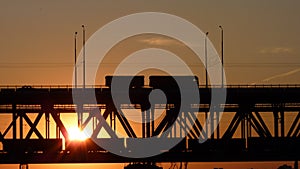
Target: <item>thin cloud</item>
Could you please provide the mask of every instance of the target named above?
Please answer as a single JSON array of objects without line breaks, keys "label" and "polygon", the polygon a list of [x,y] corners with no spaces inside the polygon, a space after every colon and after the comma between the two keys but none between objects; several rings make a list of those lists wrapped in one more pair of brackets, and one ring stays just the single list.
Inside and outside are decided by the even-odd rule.
[{"label": "thin cloud", "polygon": [[260,50],[259,53],[264,54],[288,54],[293,53],[293,49],[288,47],[274,47],[272,48],[265,48]]},{"label": "thin cloud", "polygon": [[152,38],[142,39],[141,38],[140,42],[145,43],[151,45],[166,46],[178,45],[182,46],[183,44],[180,43],[173,39],[169,39],[161,37],[150,37]]},{"label": "thin cloud", "polygon": [[300,68],[296,69],[295,69],[291,71],[284,73],[272,76],[263,80],[263,82],[268,82],[275,79],[281,78],[295,74],[299,72],[300,72]]}]

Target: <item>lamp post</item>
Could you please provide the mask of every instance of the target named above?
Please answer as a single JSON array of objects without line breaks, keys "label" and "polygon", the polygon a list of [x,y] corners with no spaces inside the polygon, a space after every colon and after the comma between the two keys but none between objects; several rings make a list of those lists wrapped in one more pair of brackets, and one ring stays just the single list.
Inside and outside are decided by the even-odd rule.
[{"label": "lamp post", "polygon": [[221,56],[222,70],[222,77],[221,75],[222,79],[222,89],[224,86],[224,35],[223,31],[224,33],[223,28],[220,24],[219,28],[221,29]]},{"label": "lamp post", "polygon": [[77,88],[77,64],[76,66],[77,60],[77,32],[75,32],[74,37],[74,54],[75,64],[74,62],[75,70],[75,88]]},{"label": "lamp post", "polygon": [[85,74],[85,27],[86,26],[82,25],[83,39],[83,88],[85,88],[85,77],[86,79]]},{"label": "lamp post", "polygon": [[208,66],[207,63],[208,65],[207,61],[208,63],[207,58],[207,39],[209,32],[206,32],[205,41],[205,67],[206,77],[205,75],[206,81],[206,88],[208,88],[208,73],[207,68],[208,70]]}]

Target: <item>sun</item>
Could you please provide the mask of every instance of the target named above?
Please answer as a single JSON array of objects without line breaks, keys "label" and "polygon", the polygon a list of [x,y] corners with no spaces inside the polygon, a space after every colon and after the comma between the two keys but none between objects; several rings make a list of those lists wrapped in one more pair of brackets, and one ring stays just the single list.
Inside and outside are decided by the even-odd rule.
[{"label": "sun", "polygon": [[70,140],[84,141],[85,140],[89,137],[82,131],[77,127],[72,127],[68,129],[69,137]]}]

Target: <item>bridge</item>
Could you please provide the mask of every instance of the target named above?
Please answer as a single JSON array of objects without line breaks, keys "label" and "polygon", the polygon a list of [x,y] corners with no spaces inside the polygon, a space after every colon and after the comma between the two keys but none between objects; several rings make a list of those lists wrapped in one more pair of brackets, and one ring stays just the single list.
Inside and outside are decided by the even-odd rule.
[{"label": "bridge", "polygon": [[[111,77],[107,76],[105,85],[82,88],[73,88],[69,86],[0,86],[0,117],[10,117],[8,125],[0,134],[0,139],[2,146],[0,153],[0,164],[82,163],[113,163],[136,162],[198,162],[255,161],[300,161],[300,85],[251,85],[199,86],[200,103],[191,103],[182,110],[180,108],[180,92],[172,77],[149,76],[149,84],[145,84],[143,75],[134,77],[129,86],[130,102],[118,103],[113,103],[111,91]],[[149,138],[154,137],[154,141],[159,143],[178,142],[176,146],[167,150],[161,148],[161,154],[152,157],[138,158],[125,157],[110,152],[95,143],[99,142],[109,147],[112,137],[117,142],[121,152],[129,153],[140,144],[137,138]],[[74,114],[78,112],[78,125],[83,129],[90,126],[93,132],[90,138],[84,141],[72,140],[64,122],[61,117],[65,114]],[[167,103],[150,103],[148,98],[150,93],[156,89],[161,89],[166,95]],[[142,123],[138,124],[132,123],[124,114],[123,110],[131,110],[138,110]],[[226,89],[227,94],[225,103],[211,103],[212,90],[221,93]],[[95,92],[96,104],[85,95]],[[106,131],[107,138],[101,138],[99,134],[102,129]],[[74,94],[83,101],[75,104],[73,100]],[[183,77],[187,80],[198,82],[197,77]],[[126,136],[122,138],[116,133],[121,130]],[[162,112],[157,120],[155,115],[157,111]],[[199,144],[199,139],[207,140],[203,143]],[[28,126],[28,130],[24,130],[24,123]],[[143,147],[138,148],[143,152]],[[39,127],[42,123],[43,128]]]}]

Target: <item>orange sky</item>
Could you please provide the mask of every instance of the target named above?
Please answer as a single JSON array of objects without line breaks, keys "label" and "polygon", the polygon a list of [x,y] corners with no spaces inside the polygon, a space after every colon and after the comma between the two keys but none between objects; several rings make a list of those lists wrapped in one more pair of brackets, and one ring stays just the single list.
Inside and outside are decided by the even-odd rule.
[{"label": "orange sky", "polygon": [[[74,32],[78,30],[78,50],[81,50],[81,25],[85,24],[87,28],[87,38],[104,25],[118,18],[132,13],[152,11],[169,13],[184,18],[197,26],[204,32],[209,31],[209,38],[220,53],[220,31],[217,25],[222,25],[224,29],[225,47],[225,67],[228,84],[239,83],[298,83],[300,75],[299,70],[300,65],[299,48],[300,41],[299,36],[300,25],[298,21],[300,16],[298,8],[300,2],[291,0],[285,1],[276,0],[263,2],[258,0],[242,2],[238,0],[222,1],[182,1],[176,0],[171,2],[166,0],[154,2],[146,1],[122,1],[117,3],[108,1],[72,1],[54,2],[46,1],[42,2],[30,0],[25,2],[13,1],[7,1],[1,2],[0,11],[0,19],[1,23],[0,32],[1,36],[0,43],[0,84],[70,84],[71,82],[74,60],[74,47],[73,40]],[[120,48],[118,52],[114,51],[107,57],[111,64],[110,68],[117,63],[113,60],[126,56],[126,51],[129,53],[132,45],[138,50],[143,46],[149,47],[153,46],[169,49],[178,47],[178,45],[162,43],[158,44],[152,44],[148,36],[136,38],[131,38],[124,43],[125,49]],[[195,73],[201,78],[204,71],[201,64],[190,65],[199,69]],[[110,69],[105,66],[101,68],[100,79],[107,73],[112,73]],[[188,58],[192,56],[183,52],[177,54]],[[157,43],[160,37],[153,37]]]},{"label": "orange sky", "polygon": [[[74,32],[78,30],[78,51],[80,51],[82,38],[81,29],[82,24],[87,25],[87,38],[104,25],[120,17],[137,12],[164,12],[179,16],[191,22],[205,32],[209,31],[209,37],[219,53],[220,49],[220,33],[218,25],[222,25],[224,29],[225,45],[225,70],[228,84],[252,83],[261,84],[288,84],[299,83],[300,75],[300,32],[299,11],[300,1],[290,0],[281,1],[277,0],[267,1],[255,0],[247,1],[233,0],[223,1],[211,0],[207,1],[189,0],[185,1],[175,0],[170,1],[166,0],[156,1],[126,0],[115,2],[109,0],[93,1],[70,0],[62,1],[38,1],[34,0],[22,1],[11,0],[13,1],[1,1],[0,10],[0,85],[36,85],[71,84],[74,59],[74,47],[73,40]],[[107,55],[104,63],[99,70],[96,84],[103,84],[104,75],[111,74],[119,61],[131,53],[144,48],[155,47],[162,48],[173,52],[184,58],[195,74],[199,76],[201,84],[204,84],[204,72],[202,63],[194,62],[192,52],[178,43],[167,43],[173,41],[166,37],[154,35],[146,35],[129,38],[123,41],[114,47]],[[223,168],[249,168],[270,169],[280,165],[276,163],[256,164],[221,164]],[[205,168],[211,168],[215,165],[201,164]],[[40,166],[33,165],[29,168],[39,168]],[[7,165],[0,165],[0,168],[7,168]],[[66,167],[60,165],[50,168]],[[107,169],[115,166],[105,165]],[[193,167],[199,169],[199,163]],[[93,165],[80,168],[96,167]],[[78,166],[70,165],[74,168],[79,168]],[[121,169],[124,165],[118,165]]]}]

